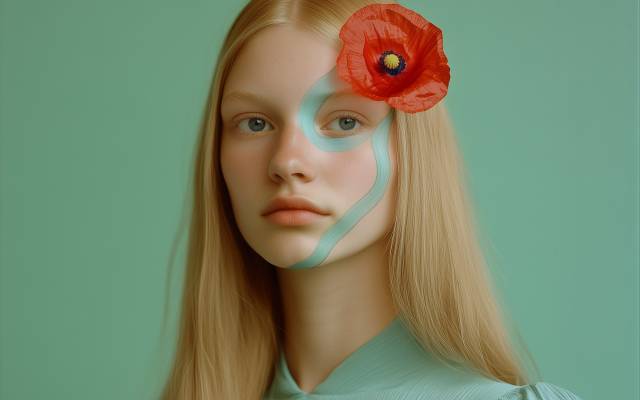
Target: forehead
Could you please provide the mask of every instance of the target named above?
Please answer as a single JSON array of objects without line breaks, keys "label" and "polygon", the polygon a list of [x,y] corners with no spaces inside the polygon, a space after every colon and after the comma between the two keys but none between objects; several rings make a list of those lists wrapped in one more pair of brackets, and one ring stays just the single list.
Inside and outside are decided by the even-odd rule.
[{"label": "forehead", "polygon": [[277,95],[295,101],[299,101],[307,90],[321,77],[335,67],[338,50],[329,43],[313,33],[288,25],[278,25],[263,29],[257,33],[243,46],[232,66],[223,91],[223,96],[231,92],[249,92],[267,96]]}]

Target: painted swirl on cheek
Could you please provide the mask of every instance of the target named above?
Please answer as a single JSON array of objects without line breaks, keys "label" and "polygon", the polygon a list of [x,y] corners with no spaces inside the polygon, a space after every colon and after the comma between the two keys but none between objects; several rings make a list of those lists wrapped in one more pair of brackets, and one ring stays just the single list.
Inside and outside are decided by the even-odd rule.
[{"label": "painted swirl on cheek", "polygon": [[322,150],[336,152],[346,151],[354,148],[366,140],[372,140],[372,146],[376,163],[376,179],[370,190],[360,199],[333,225],[322,235],[313,253],[306,259],[292,265],[290,269],[301,269],[315,267],[324,261],[341,238],[345,236],[382,198],[390,177],[390,164],[388,144],[389,131],[392,115],[391,110],[378,125],[372,135],[358,135],[342,137],[329,137],[319,134],[315,128],[315,116],[327,97],[335,91],[335,83],[338,78],[336,69],[333,68],[313,85],[303,98],[298,116],[298,121],[305,135],[314,145]]}]

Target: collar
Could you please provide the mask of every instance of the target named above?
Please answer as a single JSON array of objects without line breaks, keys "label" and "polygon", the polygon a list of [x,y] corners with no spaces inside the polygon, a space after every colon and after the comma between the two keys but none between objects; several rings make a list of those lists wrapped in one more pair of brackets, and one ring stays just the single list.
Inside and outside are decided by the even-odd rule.
[{"label": "collar", "polygon": [[352,394],[356,392],[378,392],[397,388],[416,377],[425,375],[425,367],[432,370],[437,367],[435,359],[428,353],[423,348],[408,329],[399,313],[382,331],[358,348],[345,359],[319,384],[309,393],[302,391],[299,387],[289,371],[282,347],[280,353],[275,375],[265,399],[302,398],[313,395],[339,395]]}]

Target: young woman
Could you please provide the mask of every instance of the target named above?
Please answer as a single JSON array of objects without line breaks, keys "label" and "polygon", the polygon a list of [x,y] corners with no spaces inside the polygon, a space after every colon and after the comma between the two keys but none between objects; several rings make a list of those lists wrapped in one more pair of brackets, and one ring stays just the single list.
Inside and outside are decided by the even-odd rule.
[{"label": "young woman", "polygon": [[396,4],[383,4],[362,0],[251,0],[236,19],[222,47],[212,85],[195,157],[193,200],[177,350],[171,372],[164,387],[162,399],[496,399],[579,399],[568,390],[530,378],[510,341],[474,231],[474,221],[465,187],[464,171],[444,102],[451,74],[442,45],[442,32],[418,13]]}]

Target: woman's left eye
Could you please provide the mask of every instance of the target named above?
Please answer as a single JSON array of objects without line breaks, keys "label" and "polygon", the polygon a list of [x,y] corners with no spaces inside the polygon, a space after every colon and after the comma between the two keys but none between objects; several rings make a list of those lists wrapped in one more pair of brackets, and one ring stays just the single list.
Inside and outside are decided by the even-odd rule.
[{"label": "woman's left eye", "polygon": [[360,120],[354,116],[350,115],[344,115],[335,119],[328,125],[328,129],[335,131],[354,131],[356,127],[362,125]]}]

